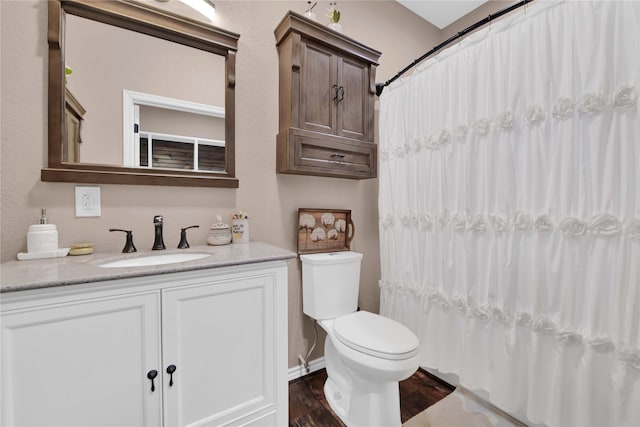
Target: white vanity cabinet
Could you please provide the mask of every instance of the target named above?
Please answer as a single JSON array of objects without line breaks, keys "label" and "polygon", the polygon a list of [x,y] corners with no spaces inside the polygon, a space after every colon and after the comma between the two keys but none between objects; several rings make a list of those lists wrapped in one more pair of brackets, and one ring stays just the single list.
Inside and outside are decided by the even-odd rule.
[{"label": "white vanity cabinet", "polygon": [[2,360],[1,365],[2,425],[127,426],[212,426],[225,425],[286,426],[288,422],[287,360],[287,269],[284,260],[167,274],[2,294]]}]

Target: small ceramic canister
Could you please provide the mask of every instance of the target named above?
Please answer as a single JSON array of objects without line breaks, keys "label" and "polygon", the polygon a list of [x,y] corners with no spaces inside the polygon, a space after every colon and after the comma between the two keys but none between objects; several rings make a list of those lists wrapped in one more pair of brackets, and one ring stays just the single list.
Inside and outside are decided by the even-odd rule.
[{"label": "small ceramic canister", "polygon": [[232,239],[231,235],[231,231],[229,225],[222,222],[222,218],[218,215],[215,220],[219,221],[211,226],[207,242],[210,245],[223,245],[230,244]]}]

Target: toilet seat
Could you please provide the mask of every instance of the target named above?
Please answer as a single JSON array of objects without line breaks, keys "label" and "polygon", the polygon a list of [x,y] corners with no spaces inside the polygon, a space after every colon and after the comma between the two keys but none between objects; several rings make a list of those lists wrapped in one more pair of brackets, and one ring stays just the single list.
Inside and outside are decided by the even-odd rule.
[{"label": "toilet seat", "polygon": [[419,343],[418,339],[410,329],[398,322],[373,313],[362,311],[358,311],[336,318],[333,325],[333,330],[337,339],[345,345],[355,350],[372,356],[390,360],[398,360],[411,358],[417,354]]}]

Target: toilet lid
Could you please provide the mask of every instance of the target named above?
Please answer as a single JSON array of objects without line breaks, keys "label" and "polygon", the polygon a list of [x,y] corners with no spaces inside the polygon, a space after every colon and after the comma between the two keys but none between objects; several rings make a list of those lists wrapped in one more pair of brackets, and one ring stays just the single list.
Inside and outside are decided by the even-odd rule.
[{"label": "toilet lid", "polygon": [[415,334],[407,327],[391,319],[375,314],[364,311],[359,311],[338,317],[335,321],[333,327],[336,337],[344,344],[355,350],[377,357],[396,360],[409,358],[418,353],[419,341]]}]

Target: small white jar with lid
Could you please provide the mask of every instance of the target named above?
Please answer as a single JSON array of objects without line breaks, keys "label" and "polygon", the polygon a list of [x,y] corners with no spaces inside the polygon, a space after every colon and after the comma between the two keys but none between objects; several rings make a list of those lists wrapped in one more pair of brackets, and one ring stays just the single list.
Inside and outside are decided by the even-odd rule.
[{"label": "small white jar with lid", "polygon": [[223,245],[230,244],[232,239],[231,234],[231,230],[229,225],[222,222],[222,219],[219,215],[215,218],[218,222],[212,225],[210,229],[209,235],[206,242],[210,245]]}]

